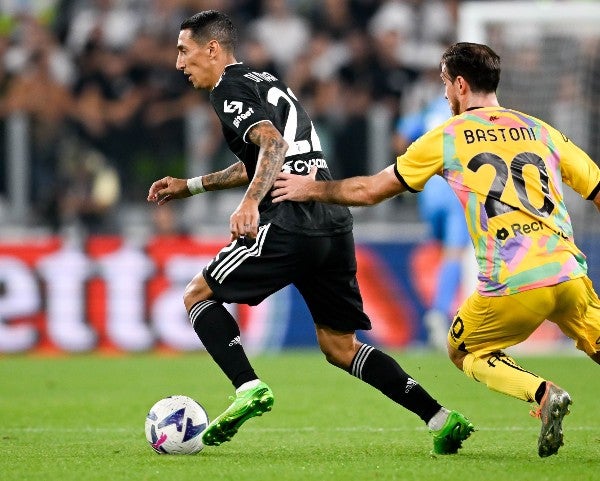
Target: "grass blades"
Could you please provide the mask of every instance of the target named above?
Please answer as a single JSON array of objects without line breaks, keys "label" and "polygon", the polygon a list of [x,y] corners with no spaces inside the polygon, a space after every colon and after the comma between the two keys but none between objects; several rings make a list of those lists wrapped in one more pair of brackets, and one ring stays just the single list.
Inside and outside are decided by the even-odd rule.
[{"label": "grass blades", "polygon": [[540,422],[528,416],[531,405],[491,391],[460,373],[444,355],[422,351],[393,353],[405,369],[445,406],[462,411],[475,425],[477,430],[456,456],[431,456],[431,438],[421,420],[360,381],[326,363],[320,353],[313,351],[287,351],[281,354],[260,356],[253,360],[256,370],[275,392],[273,412],[248,421],[232,441],[191,456],[159,456],[148,446],[143,433],[146,412],[159,399],[170,394],[186,394],[200,402],[213,418],[228,406],[232,387],[205,353],[161,357],[153,355],[106,357],[93,355],[56,358],[9,356],[0,358],[0,477],[3,481],[108,480],[258,480],[265,481],[312,480],[501,480],[522,481],[597,480],[600,467],[600,421],[594,416],[598,403],[597,366],[584,356],[518,358],[521,364],[567,389],[575,402],[564,422],[565,442],[558,455],[543,460],[536,455]]}]

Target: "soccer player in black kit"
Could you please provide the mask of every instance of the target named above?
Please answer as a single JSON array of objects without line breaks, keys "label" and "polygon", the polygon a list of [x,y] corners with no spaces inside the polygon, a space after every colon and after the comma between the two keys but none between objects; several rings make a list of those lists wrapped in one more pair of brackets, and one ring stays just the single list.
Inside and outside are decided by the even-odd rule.
[{"label": "soccer player in black kit", "polygon": [[244,196],[230,218],[231,241],[185,288],[184,301],[192,326],[208,352],[237,390],[233,403],[206,428],[202,437],[204,445],[217,445],[230,440],[245,421],[271,410],[274,400],[272,391],[256,374],[243,349],[238,325],[222,303],[256,304],[291,283],[297,288],[306,302],[314,321],[318,343],[327,361],[378,389],[392,400],[418,415],[427,425],[433,436],[433,452],[437,454],[455,454],[475,428],[460,412],[447,410],[434,399],[388,355],[356,339],[355,330],[371,328],[370,320],[363,310],[356,274],[352,215],[346,207],[313,202],[301,203],[272,203],[269,193],[279,171],[307,175],[313,165],[318,167],[317,179],[327,180],[331,178],[314,126],[293,92],[283,82],[266,72],[257,72],[235,59],[237,32],[229,17],[217,11],[210,10],[198,13],[182,22],[178,40],[177,68],[185,74],[196,89],[210,90],[210,100],[220,120],[226,141],[239,161],[224,170],[189,179],[179,179],[167,176],[153,183],[149,190],[148,200],[159,204],[207,191],[247,186]]}]

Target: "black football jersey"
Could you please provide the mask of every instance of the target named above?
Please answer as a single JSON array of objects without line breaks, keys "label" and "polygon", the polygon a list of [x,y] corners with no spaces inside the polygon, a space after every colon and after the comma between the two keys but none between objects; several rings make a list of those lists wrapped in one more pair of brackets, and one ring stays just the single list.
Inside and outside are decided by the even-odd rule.
[{"label": "black football jersey", "polygon": [[[227,66],[221,78],[210,94],[210,100],[221,122],[224,137],[230,149],[244,164],[250,180],[254,176],[258,159],[259,147],[248,140],[247,135],[250,128],[260,122],[269,121],[277,128],[289,145],[282,171],[306,176],[313,165],[318,166],[317,179],[328,180],[332,178],[323,154],[318,136],[310,118],[293,93],[283,82],[267,72],[257,72],[239,62],[232,65]],[[268,193],[259,205],[261,224],[272,223],[286,230],[307,235],[327,235],[351,231],[352,226],[352,216],[347,207],[313,202],[300,203],[292,202],[273,203]]]}]

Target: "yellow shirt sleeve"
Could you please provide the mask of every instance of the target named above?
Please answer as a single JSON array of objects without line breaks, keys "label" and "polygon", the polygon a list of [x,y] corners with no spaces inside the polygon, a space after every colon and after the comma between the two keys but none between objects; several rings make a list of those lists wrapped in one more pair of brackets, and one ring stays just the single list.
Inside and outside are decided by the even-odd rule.
[{"label": "yellow shirt sleeve", "polygon": [[428,179],[437,174],[441,174],[443,170],[443,125],[428,132],[412,143],[404,154],[397,157],[395,171],[399,179],[407,188],[411,192],[418,192],[422,191]]},{"label": "yellow shirt sleeve", "polygon": [[596,163],[590,158],[588,154],[581,149],[565,136],[559,132],[554,130],[551,134],[553,140],[557,146],[560,153],[561,161],[560,165],[563,181],[581,195],[584,199],[589,199],[593,198],[600,188],[600,169]]}]

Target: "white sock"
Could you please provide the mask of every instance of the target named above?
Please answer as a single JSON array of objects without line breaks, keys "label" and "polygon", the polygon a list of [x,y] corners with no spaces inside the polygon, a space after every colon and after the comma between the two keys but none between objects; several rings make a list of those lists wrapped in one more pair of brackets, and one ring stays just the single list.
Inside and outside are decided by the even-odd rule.
[{"label": "white sock", "polygon": [[258,379],[254,379],[256,380],[249,381],[242,384],[241,386],[236,389],[236,393],[240,393],[247,390],[251,389],[259,385],[261,381]]},{"label": "white sock", "polygon": [[430,420],[427,424],[428,428],[433,431],[437,431],[443,427],[449,415],[450,411],[443,407],[430,419]]}]

